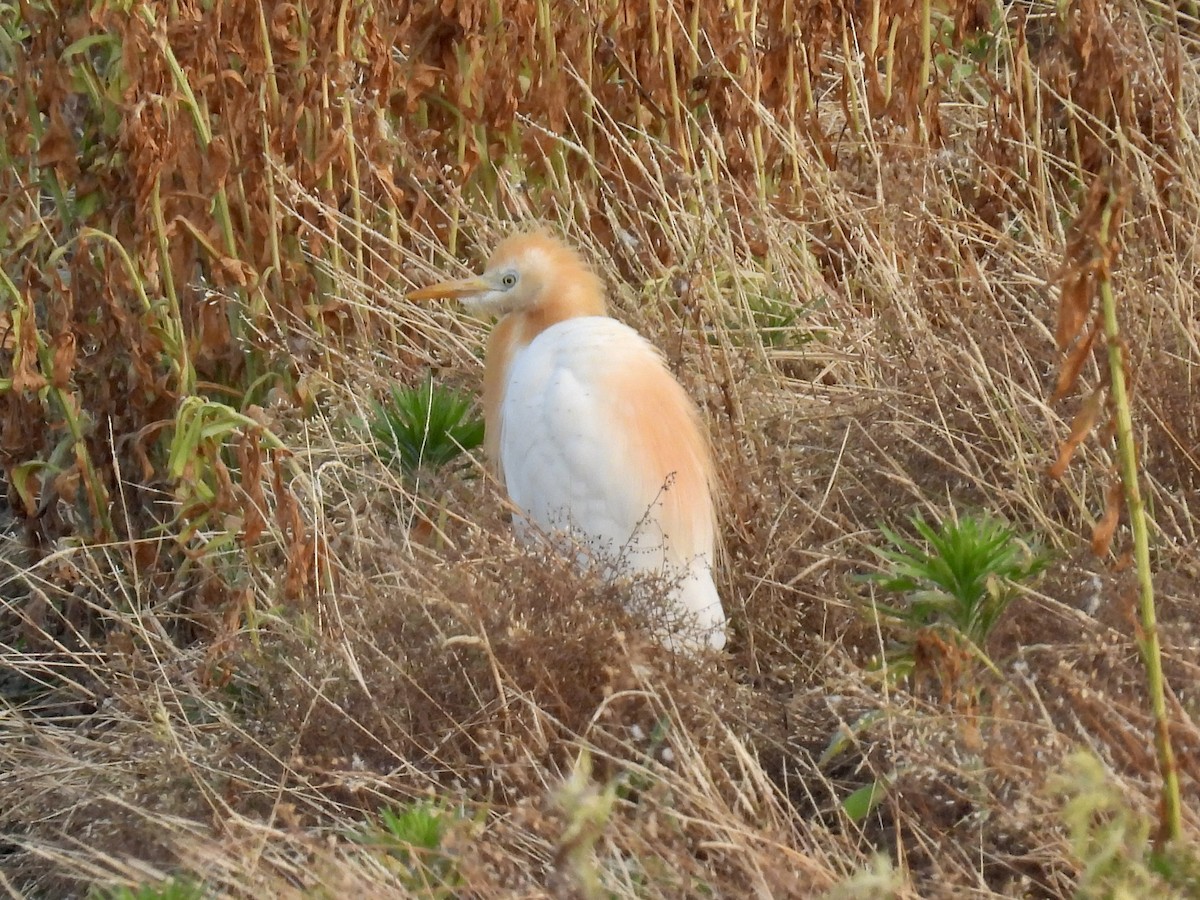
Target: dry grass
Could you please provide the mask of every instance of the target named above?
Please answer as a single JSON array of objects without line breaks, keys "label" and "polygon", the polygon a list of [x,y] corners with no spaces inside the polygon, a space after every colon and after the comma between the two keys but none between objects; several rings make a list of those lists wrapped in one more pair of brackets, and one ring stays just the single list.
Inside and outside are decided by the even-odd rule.
[{"label": "dry grass", "polygon": [[[1200,873],[1200,289],[1194,225],[1200,218],[1200,59],[1194,20],[1155,4],[1081,4],[1067,26],[1050,6],[1013,4],[983,69],[954,84],[946,60],[933,59],[935,92],[887,101],[851,43],[869,38],[831,15],[809,108],[765,67],[757,78],[727,54],[701,75],[723,83],[740,129],[715,129],[699,104],[669,106],[671,72],[643,86],[665,106],[666,124],[618,105],[617,74],[601,88],[564,43],[562,72],[588,116],[551,125],[516,102],[514,156],[447,176],[403,217],[365,188],[334,204],[322,180],[265,159],[278,217],[306,223],[293,234],[328,316],[275,307],[254,351],[291,368],[252,414],[290,450],[289,459],[247,448],[212,455],[231,471],[227,503],[178,544],[174,485],[113,465],[110,539],[90,541],[11,524],[0,539],[0,887],[13,896],[66,896],[181,877],[224,896],[624,896],[1042,897],[1188,893]],[[415,383],[426,368],[457,389],[476,391],[485,323],[403,301],[401,288],[479,261],[518,222],[545,222],[579,246],[607,281],[615,314],[653,339],[703,411],[714,435],[725,494],[721,588],[734,625],[728,654],[675,659],[648,641],[623,592],[513,543],[505,503],[481,465],[408,479],[381,463],[355,422],[394,380]],[[1090,435],[1061,481],[1045,476],[1080,401],[1049,402],[1059,358],[1053,330],[1068,227],[1100,169],[1118,169],[1131,187],[1114,287],[1121,298],[1147,501],[1154,520],[1152,565],[1186,816],[1170,882],[1151,871],[1149,841],[1158,787],[1124,524],[1107,559],[1087,553],[1114,453],[1106,434]],[[986,648],[998,671],[974,671],[949,693],[934,678],[889,685],[870,666],[887,641],[866,616],[879,527],[958,509],[998,513],[1054,550],[1053,565],[1013,603]],[[361,838],[382,811],[429,799],[454,813],[441,847],[458,879],[448,887]],[[883,802],[857,822],[840,805],[871,782],[887,784]],[[1126,841],[1115,858],[1088,836],[1119,824]],[[688,24],[665,3],[663,39],[689,40]],[[896,62],[896,85],[909,84],[919,53]],[[1101,775],[1069,760],[1081,749],[1101,760]],[[39,414],[9,391],[6,416]],[[911,47],[910,23],[896,26],[898,48]],[[1104,377],[1090,361],[1080,376],[1090,386]]]}]

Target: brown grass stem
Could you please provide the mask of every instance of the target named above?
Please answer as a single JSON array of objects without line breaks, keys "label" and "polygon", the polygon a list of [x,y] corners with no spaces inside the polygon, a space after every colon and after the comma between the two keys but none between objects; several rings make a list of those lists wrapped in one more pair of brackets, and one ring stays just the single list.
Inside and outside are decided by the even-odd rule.
[{"label": "brown grass stem", "polygon": [[[346,167],[353,212],[355,274],[360,281],[365,278],[364,250],[364,207],[360,182],[351,97],[351,92],[347,89],[342,92],[341,110],[347,158]],[[344,0],[339,8],[336,39],[338,56],[345,61],[347,53],[347,20],[352,0]]]}]

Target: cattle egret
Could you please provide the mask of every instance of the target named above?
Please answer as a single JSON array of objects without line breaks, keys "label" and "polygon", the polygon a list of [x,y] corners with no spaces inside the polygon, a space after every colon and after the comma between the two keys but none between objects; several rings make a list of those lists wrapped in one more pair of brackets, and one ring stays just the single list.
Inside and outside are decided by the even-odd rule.
[{"label": "cattle egret", "polygon": [[603,284],[576,252],[542,231],[512,236],[497,246],[482,276],[437,284],[408,294],[414,300],[457,298],[470,311],[501,317],[487,344],[483,390],[486,429],[485,446],[514,505],[543,533],[569,536],[583,563],[599,558],[621,570],[658,573],[673,581],[672,608],[664,611],[668,625],[660,636],[671,649],[723,648],[725,641],[725,617],[712,575],[715,548],[714,467],[699,413],[654,347],[631,328],[607,316]]}]

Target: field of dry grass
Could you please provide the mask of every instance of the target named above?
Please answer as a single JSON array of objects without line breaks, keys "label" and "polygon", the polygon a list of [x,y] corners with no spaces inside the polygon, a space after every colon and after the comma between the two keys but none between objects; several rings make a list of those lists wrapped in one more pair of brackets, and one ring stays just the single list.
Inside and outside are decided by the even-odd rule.
[{"label": "field of dry grass", "polygon": [[[0,178],[0,453],[7,491],[0,531],[0,889],[12,897],[1186,897],[1200,894],[1200,23],[1190,2],[747,3],[518,2],[505,17],[494,4],[297,5],[238,2],[163,7],[0,5],[0,109],[6,129]],[[579,246],[607,284],[612,312],[659,345],[711,428],[723,487],[721,589],[733,627],[725,653],[676,658],[651,642],[617,586],[514,541],[506,501],[476,455],[409,473],[392,467],[362,426],[392,384],[434,383],[475,396],[487,323],[402,298],[437,275],[476,271],[497,240],[535,222]],[[907,597],[878,579],[891,531],[918,542],[914,515],[928,522],[1002,520],[1048,563],[1040,573],[986,584],[1012,601],[974,645],[940,620],[904,619]],[[1163,842],[1154,716],[1139,644],[1138,574],[1149,574],[1156,598],[1169,727],[1183,799],[1181,838]],[[1118,350],[1131,383],[1141,487],[1151,521],[1149,571],[1139,573],[1117,474],[1106,345]],[[1102,279],[1116,297],[1122,339],[1083,347]],[[1096,213],[1105,196],[1123,205],[1107,267],[1097,264]],[[1057,479],[1047,474],[1075,428],[1075,454]],[[1078,379],[1055,398],[1064,357],[1079,364]]]}]

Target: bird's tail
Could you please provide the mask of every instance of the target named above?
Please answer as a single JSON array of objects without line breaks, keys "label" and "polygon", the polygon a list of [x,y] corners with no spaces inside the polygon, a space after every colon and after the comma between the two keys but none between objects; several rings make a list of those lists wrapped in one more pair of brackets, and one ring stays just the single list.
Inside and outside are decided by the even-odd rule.
[{"label": "bird's tail", "polygon": [[677,624],[673,625],[668,641],[673,649],[694,650],[705,648],[721,650],[726,644],[726,617],[713,578],[710,564],[706,557],[701,556],[690,563],[677,589],[675,597],[679,607]]}]

